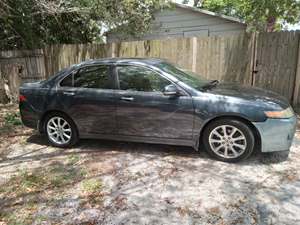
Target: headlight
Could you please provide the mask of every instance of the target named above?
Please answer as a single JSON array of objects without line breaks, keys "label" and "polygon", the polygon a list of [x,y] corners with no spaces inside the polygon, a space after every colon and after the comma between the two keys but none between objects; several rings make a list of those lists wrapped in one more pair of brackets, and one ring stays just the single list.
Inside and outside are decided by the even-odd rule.
[{"label": "headlight", "polygon": [[276,118],[280,119],[293,117],[294,116],[294,112],[292,108],[290,107],[286,109],[281,111],[266,111],[264,112],[267,117],[270,118]]}]

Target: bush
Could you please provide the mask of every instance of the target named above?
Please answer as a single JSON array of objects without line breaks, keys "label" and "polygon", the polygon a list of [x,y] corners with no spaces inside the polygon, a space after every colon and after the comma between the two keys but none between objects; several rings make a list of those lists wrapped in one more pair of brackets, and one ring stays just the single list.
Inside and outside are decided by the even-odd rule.
[{"label": "bush", "polygon": [[20,113],[9,113],[5,115],[4,120],[6,125],[13,125],[15,126],[22,125],[22,122],[20,118]]}]

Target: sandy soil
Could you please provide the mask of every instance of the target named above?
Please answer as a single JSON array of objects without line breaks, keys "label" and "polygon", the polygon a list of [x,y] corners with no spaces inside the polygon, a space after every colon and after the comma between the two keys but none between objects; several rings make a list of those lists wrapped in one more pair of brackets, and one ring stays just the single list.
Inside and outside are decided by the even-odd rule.
[{"label": "sandy soil", "polygon": [[[116,142],[96,140],[82,140],[77,147],[70,149],[61,149],[49,147],[45,138],[28,129],[18,125],[10,129],[0,130],[0,183],[3,190],[0,194],[0,224],[9,224],[15,222],[23,224],[180,224],[300,224],[300,171],[300,133],[297,132],[288,160],[283,160],[279,157],[262,155],[257,153],[244,162],[236,164],[228,164],[210,159],[203,151],[197,152],[190,148],[184,147]],[[28,171],[32,174],[58,164],[64,165],[65,170],[79,168],[84,173],[72,177],[73,181],[57,187],[53,186],[43,186],[39,189],[33,186],[35,191],[26,188],[24,192],[7,191],[12,183],[11,179],[18,176],[23,171]],[[101,186],[97,186],[97,192],[93,191],[94,195],[89,195],[82,185],[86,180],[96,180],[101,182]],[[3,116],[12,111],[16,110],[15,106],[5,107],[1,106],[0,111],[0,127],[4,125]],[[52,175],[45,174],[45,180],[50,179]]]}]

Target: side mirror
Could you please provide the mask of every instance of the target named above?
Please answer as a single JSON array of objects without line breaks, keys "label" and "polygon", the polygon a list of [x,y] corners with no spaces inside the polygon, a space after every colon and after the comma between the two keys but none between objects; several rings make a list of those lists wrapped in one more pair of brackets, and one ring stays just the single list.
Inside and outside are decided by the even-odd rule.
[{"label": "side mirror", "polygon": [[168,86],[164,87],[163,94],[167,96],[174,96],[179,95],[179,91],[177,87],[175,85],[171,84],[172,85],[166,85]]}]

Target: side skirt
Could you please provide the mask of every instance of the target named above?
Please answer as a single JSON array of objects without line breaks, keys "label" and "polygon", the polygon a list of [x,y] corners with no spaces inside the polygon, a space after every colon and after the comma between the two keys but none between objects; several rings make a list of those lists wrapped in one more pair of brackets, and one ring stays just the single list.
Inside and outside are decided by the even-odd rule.
[{"label": "side skirt", "polygon": [[81,138],[96,139],[115,140],[120,141],[137,142],[146,143],[161,144],[172,145],[185,146],[189,146],[195,148],[196,144],[197,145],[194,140],[178,139],[168,139],[164,138],[146,137],[134,136],[120,135],[110,135],[90,134],[81,134],[80,137]]}]

